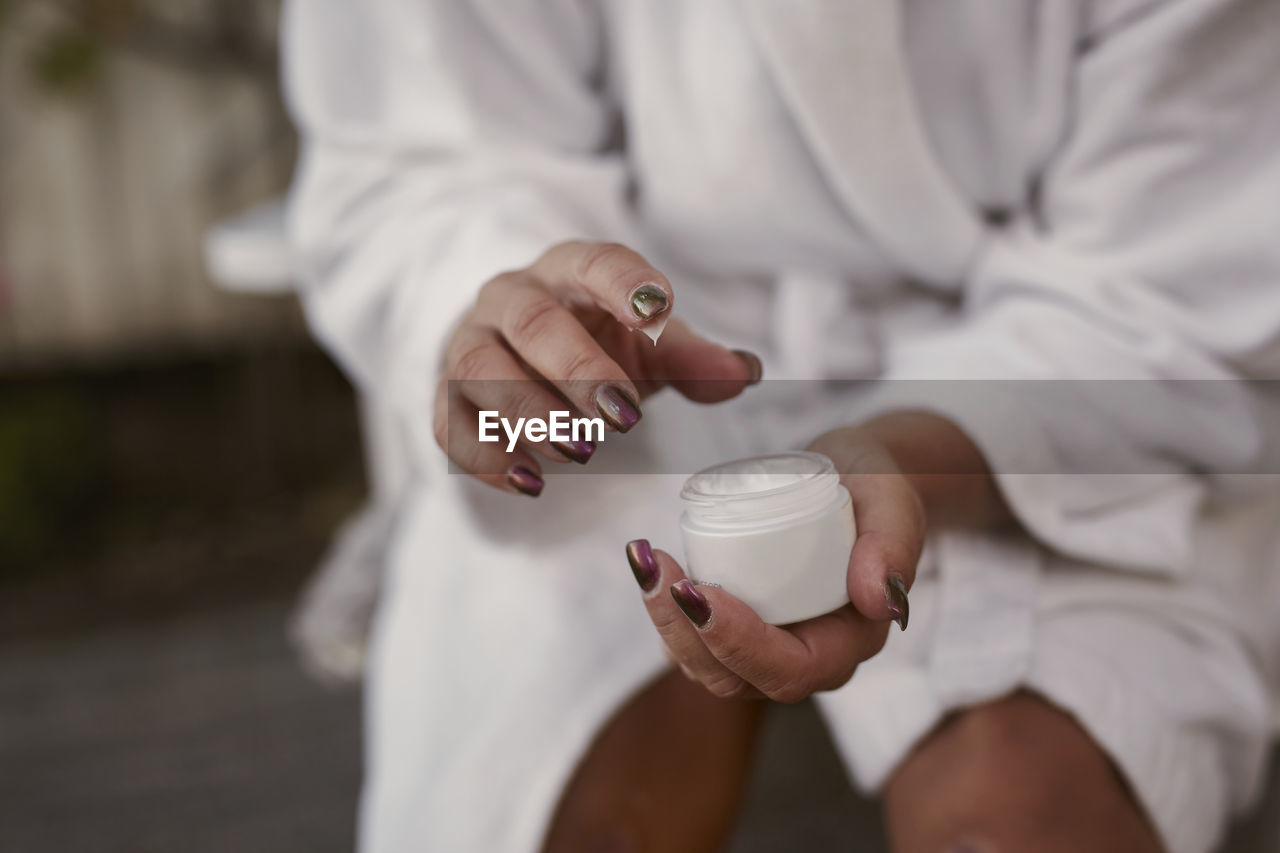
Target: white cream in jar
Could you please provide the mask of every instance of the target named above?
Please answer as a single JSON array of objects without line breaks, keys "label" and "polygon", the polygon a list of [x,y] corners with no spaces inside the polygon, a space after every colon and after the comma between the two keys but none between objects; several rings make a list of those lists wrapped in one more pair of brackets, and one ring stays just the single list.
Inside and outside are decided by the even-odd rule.
[{"label": "white cream in jar", "polygon": [[681,523],[689,577],[697,582],[717,584],[749,605],[767,623],[784,624],[822,615],[849,603],[845,575],[856,532],[849,493],[840,482],[832,461],[822,454],[798,451],[732,461],[708,468],[688,478],[681,492],[684,508]]}]

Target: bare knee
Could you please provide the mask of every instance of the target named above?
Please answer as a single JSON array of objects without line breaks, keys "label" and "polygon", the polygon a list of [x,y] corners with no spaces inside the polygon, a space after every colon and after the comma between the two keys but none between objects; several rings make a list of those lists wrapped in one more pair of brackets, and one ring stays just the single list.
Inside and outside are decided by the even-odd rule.
[{"label": "bare knee", "polygon": [[885,791],[886,820],[894,848],[901,853],[919,853],[969,849],[996,851],[1043,850],[1158,851],[1160,847],[1152,830],[1107,757],[1075,720],[1034,694],[1023,692],[960,713],[948,719],[914,750],[893,775]]},{"label": "bare knee", "polygon": [[569,783],[556,810],[544,846],[544,853],[649,853],[678,853],[719,849],[732,826],[745,783],[762,704],[717,699],[676,673],[668,673],[633,698],[600,732]]}]

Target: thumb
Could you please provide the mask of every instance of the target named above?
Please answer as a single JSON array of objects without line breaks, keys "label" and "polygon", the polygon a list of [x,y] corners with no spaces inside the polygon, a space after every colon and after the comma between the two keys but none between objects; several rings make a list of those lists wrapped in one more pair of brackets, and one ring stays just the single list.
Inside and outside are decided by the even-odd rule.
[{"label": "thumb", "polygon": [[694,402],[707,403],[719,402],[735,397],[746,388],[760,381],[763,371],[760,359],[750,352],[730,349],[697,335],[679,318],[672,317],[655,346],[651,348],[641,345],[639,354],[645,379],[674,387],[678,392]]},{"label": "thumb", "polygon": [[919,558],[925,542],[926,520],[922,501],[915,489],[886,456],[874,451],[860,456],[859,471],[852,473],[843,472],[842,481],[851,495],[857,533],[848,568],[847,586],[850,599],[856,609],[867,618],[878,621],[897,621],[901,629],[906,630],[909,613],[907,593],[914,579]]}]

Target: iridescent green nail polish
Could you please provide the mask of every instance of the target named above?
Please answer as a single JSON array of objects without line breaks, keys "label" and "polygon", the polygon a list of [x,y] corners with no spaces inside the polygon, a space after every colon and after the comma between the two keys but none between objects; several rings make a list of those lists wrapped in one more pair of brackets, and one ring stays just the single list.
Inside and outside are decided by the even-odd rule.
[{"label": "iridescent green nail polish", "polygon": [[631,308],[637,317],[642,320],[649,320],[666,310],[669,306],[669,302],[664,290],[653,284],[644,284],[639,287],[631,294],[630,301]]}]

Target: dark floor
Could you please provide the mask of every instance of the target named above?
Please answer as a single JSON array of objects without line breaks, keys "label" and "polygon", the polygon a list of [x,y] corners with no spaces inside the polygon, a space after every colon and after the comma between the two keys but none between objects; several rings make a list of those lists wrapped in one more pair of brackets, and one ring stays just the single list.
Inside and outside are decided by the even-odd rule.
[{"label": "dark floor", "polygon": [[[73,851],[259,851],[311,853],[351,850],[360,773],[358,695],[322,689],[302,677],[284,633],[295,595],[335,523],[360,498],[359,461],[349,393],[328,367],[306,354],[277,363],[205,364],[137,376],[25,381],[0,402],[0,460],[13,458],[10,443],[43,436],[36,455],[23,455],[22,492],[6,495],[0,476],[0,511],[31,507],[30,482],[39,482],[42,513],[17,524],[11,513],[0,519],[0,849],[33,853]],[[743,822],[730,848],[734,853],[855,850],[876,853],[886,848],[874,804],[854,796],[812,706],[775,707],[766,729]],[[1275,762],[1268,806],[1235,833],[1228,853],[1280,852],[1280,762]],[[84,418],[82,426],[50,439],[42,417],[64,420]],[[77,497],[86,489],[98,496],[87,505]]]},{"label": "dark floor", "polygon": [[358,695],[328,693],[302,677],[282,631],[289,602],[277,599],[67,637],[12,644],[0,652],[0,822],[3,849],[36,853],[59,851],[278,851],[349,851],[353,848],[355,806],[360,774]]},{"label": "dark floor", "polygon": [[[4,849],[32,853],[72,851],[143,851],[317,853],[351,850],[360,769],[358,695],[319,688],[301,676],[282,630],[291,601],[277,598],[67,636],[12,643],[0,651],[0,818]],[[812,706],[777,707],[768,724],[743,822],[730,848],[734,853],[853,850],[878,853],[886,849],[875,806],[853,795]],[[1236,832],[1230,853],[1273,853],[1280,848],[1280,815],[1273,806]],[[1272,804],[1280,786],[1273,780]]]},{"label": "dark floor", "polygon": [[7,376],[0,383],[0,849],[19,851],[350,851],[360,772],[358,695],[328,693],[303,678],[285,638],[286,615],[336,524],[362,500],[361,458],[351,390],[337,372],[314,348],[282,345],[175,361]]}]

